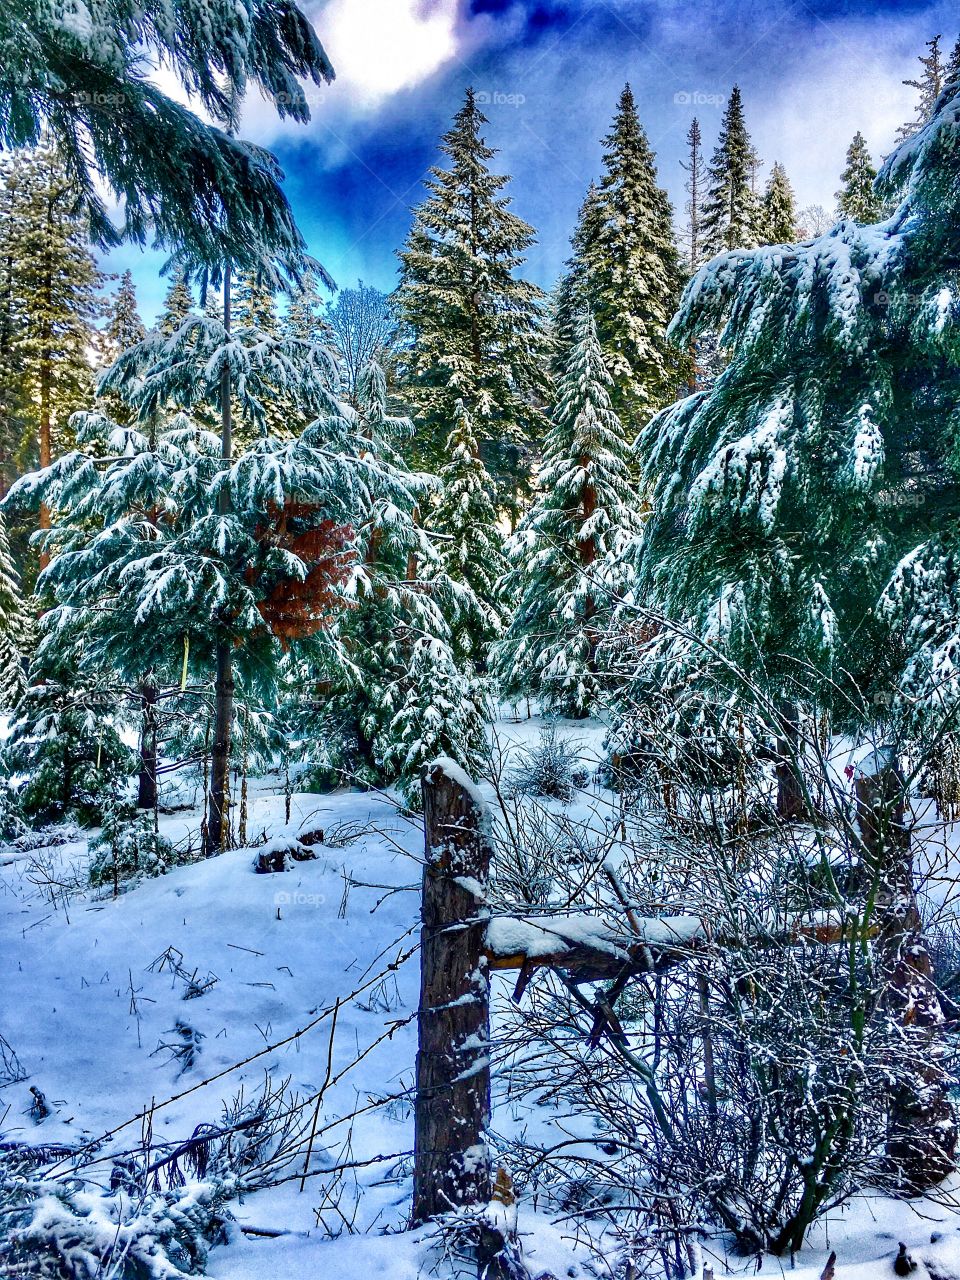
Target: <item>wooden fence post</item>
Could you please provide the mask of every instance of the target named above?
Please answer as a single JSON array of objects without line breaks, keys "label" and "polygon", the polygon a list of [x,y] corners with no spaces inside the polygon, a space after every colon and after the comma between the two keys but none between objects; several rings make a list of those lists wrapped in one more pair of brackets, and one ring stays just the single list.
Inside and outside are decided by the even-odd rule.
[{"label": "wooden fence post", "polygon": [[421,974],[416,1082],[414,1188],[412,1221],[416,1224],[459,1207],[488,1204],[491,1194],[491,1167],[485,1137],[490,1111],[489,975],[484,946],[488,915],[484,902],[491,852],[488,809],[471,781],[453,760],[442,758],[425,767],[422,781],[425,842],[422,907]]},{"label": "wooden fence post", "polygon": [[866,888],[873,892],[877,936],[876,951],[879,976],[885,983],[888,1006],[904,1022],[905,1036],[915,1055],[914,1080],[903,1080],[891,1099],[887,1156],[904,1190],[916,1194],[932,1188],[954,1169],[959,1132],[949,1095],[950,1078],[944,1059],[943,1014],[915,894],[911,829],[906,814],[906,785],[893,748],[880,747],[858,765],[855,777],[856,815],[864,847]]}]

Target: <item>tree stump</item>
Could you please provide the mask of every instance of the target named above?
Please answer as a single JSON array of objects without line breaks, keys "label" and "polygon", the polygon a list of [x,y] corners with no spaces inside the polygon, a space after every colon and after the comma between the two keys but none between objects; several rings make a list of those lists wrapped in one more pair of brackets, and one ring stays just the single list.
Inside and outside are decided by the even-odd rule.
[{"label": "tree stump", "polygon": [[491,1196],[491,1167],[485,1137],[490,1111],[489,977],[484,945],[488,914],[484,899],[491,857],[490,818],[484,802],[468,777],[452,760],[442,758],[425,767],[422,781],[425,840],[421,943],[421,992],[418,1016],[413,1224],[470,1205],[487,1205]]},{"label": "tree stump", "polygon": [[954,1169],[958,1137],[957,1123],[949,1097],[950,1078],[944,1063],[943,1015],[915,895],[910,827],[906,820],[906,786],[893,749],[885,746],[872,753],[858,767],[855,779],[856,815],[864,846],[864,889],[875,894],[877,975],[884,984],[887,1005],[904,1023],[906,1044],[912,1049],[912,1078],[904,1078],[891,1096],[887,1156],[903,1190],[916,1195],[936,1185]]}]

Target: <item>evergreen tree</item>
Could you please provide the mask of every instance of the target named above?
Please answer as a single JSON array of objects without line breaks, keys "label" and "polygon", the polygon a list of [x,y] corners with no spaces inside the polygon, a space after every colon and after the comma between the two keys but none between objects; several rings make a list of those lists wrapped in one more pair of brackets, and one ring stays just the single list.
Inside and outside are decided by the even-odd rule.
[{"label": "evergreen tree", "polygon": [[917,79],[906,79],[901,83],[918,91],[915,120],[903,124],[898,131],[897,142],[902,143],[919,131],[932,115],[936,103],[948,78],[940,48],[942,35],[938,34],[926,42],[927,55],[919,55],[918,60],[922,69]]},{"label": "evergreen tree", "polygon": [[947,63],[944,80],[945,85],[953,82],[960,78],[960,36],[958,36]]},{"label": "evergreen tree", "polygon": [[[242,270],[276,264],[287,269],[301,266],[305,248],[280,185],[280,174],[272,155],[232,137],[243,90],[254,85],[274,102],[279,114],[302,122],[309,119],[308,100],[300,81],[330,81],[334,72],[308,20],[291,0],[249,0],[212,9],[196,0],[173,0],[161,6],[128,0],[63,8],[15,0],[0,7],[0,46],[4,51],[0,88],[0,150],[34,147],[46,130],[55,139],[73,179],[73,199],[97,242],[114,245],[122,234],[109,218],[103,193],[105,183],[124,212],[122,232],[143,243],[149,234],[155,243],[217,271],[229,259]],[[160,89],[151,73],[163,65],[206,114],[203,119]]]},{"label": "evergreen tree", "polygon": [[120,284],[109,311],[106,335],[116,355],[143,340],[147,333],[138,310],[135,287],[131,271],[128,269],[123,272]]},{"label": "evergreen tree", "polygon": [[17,270],[22,229],[19,190],[19,182],[23,164],[21,155],[0,155],[0,494],[4,494],[16,475],[15,461],[27,430],[27,400],[21,364],[16,352],[16,341],[21,307],[17,284]]},{"label": "evergreen tree", "polygon": [[760,224],[762,228],[764,242],[770,244],[784,244],[794,242],[797,237],[798,227],[794,193],[783,165],[775,161],[764,193],[760,215]]},{"label": "evergreen tree", "polygon": [[556,321],[559,361],[563,363],[576,336],[579,314],[587,307],[592,311],[608,371],[613,379],[611,396],[614,409],[626,425],[638,425],[675,396],[680,375],[676,349],[666,341],[665,331],[679,298],[681,278],[669,199],[658,183],[653,154],[639,120],[629,84],[623,90],[603,154],[604,172],[598,187],[589,191],[573,241],[574,255],[560,290]]},{"label": "evergreen tree", "polygon": [[[811,243],[746,252],[705,266],[689,287],[673,330],[679,340],[725,322],[731,363],[709,392],[690,397],[654,418],[639,440],[647,479],[655,488],[652,513],[641,538],[636,601],[666,617],[636,653],[638,679],[688,701],[702,691],[707,667],[733,717],[754,711],[779,735],[793,716],[771,712],[778,699],[799,700],[834,715],[839,727],[875,735],[891,799],[877,800],[874,848],[866,850],[853,890],[871,916],[877,902],[890,904],[889,964],[883,976],[904,1028],[931,1069],[901,1073],[889,1090],[887,1157],[900,1185],[918,1195],[954,1169],[958,1135],[938,1027],[943,1025],[916,905],[909,824],[896,814],[908,791],[895,776],[897,751],[913,736],[941,744],[960,707],[960,358],[956,234],[960,213],[960,85],[943,93],[934,118],[887,159],[879,180],[880,195],[904,195],[894,216],[867,229],[848,219]],[[929,1016],[914,1020],[918,999],[928,1001]]]},{"label": "evergreen tree", "polygon": [[441,564],[451,580],[468,588],[469,611],[462,614],[454,628],[455,654],[485,666],[488,646],[502,632],[503,618],[496,585],[507,567],[491,494],[492,485],[480,455],[471,417],[461,400],[455,406],[454,423],[448,441],[448,460],[440,470],[439,479],[442,487],[439,499],[431,512],[430,523],[440,536],[439,553]]},{"label": "evergreen tree", "polygon": [[247,272],[238,282],[233,292],[233,320],[237,327],[255,329],[272,337],[278,336],[279,326],[274,290],[255,272]]},{"label": "evergreen tree", "polygon": [[497,487],[500,506],[515,512],[529,462],[529,452],[541,433],[541,405],[546,397],[544,362],[546,347],[541,290],[515,276],[534,240],[534,230],[509,210],[510,199],[500,194],[509,179],[492,174],[488,164],[496,153],[482,140],[481,129],[486,122],[471,90],[440,146],[451,167],[431,169],[427,198],[418,208],[401,258],[401,276],[395,299],[399,319],[410,339],[400,374],[400,390],[418,421],[413,454],[419,464],[438,470],[458,399],[468,408]]},{"label": "evergreen tree", "polygon": [[[228,306],[223,322],[193,316],[168,339],[157,329],[119,359],[101,382],[104,391],[126,399],[135,425],[120,426],[97,414],[79,420],[85,448],[13,487],[7,501],[35,505],[50,496],[58,517],[44,544],[53,557],[39,584],[54,594],[58,606],[44,615],[45,634],[39,652],[57,654],[81,625],[83,663],[120,673],[127,687],[142,689],[175,676],[180,661],[207,681],[215,668],[216,708],[208,814],[207,851],[222,848],[229,830],[226,772],[231,739],[235,674],[246,687],[269,687],[283,643],[321,629],[332,599],[327,580],[336,573],[353,525],[360,521],[370,469],[353,425],[328,392],[332,369],[327,354],[313,346],[247,329],[230,331]],[[295,402],[304,428],[293,440],[260,435],[237,455],[190,414],[216,411],[226,388],[230,412],[262,430],[273,396]]]},{"label": "evergreen tree", "polygon": [[26,667],[25,650],[29,629],[28,620],[20,589],[19,578],[11,557],[4,519],[0,515],[0,711],[10,711],[21,698],[26,686]]},{"label": "evergreen tree", "polygon": [[751,188],[754,151],[745,123],[741,93],[738,86],[734,86],[724,113],[717,145],[708,168],[707,186],[701,229],[704,259],[733,249],[754,247],[758,240],[758,203]]},{"label": "evergreen tree", "polygon": [[389,772],[400,779],[402,793],[412,807],[419,807],[422,767],[442,755],[452,757],[473,777],[481,776],[487,757],[485,726],[487,716],[481,683],[465,676],[456,664],[448,643],[433,637],[419,637],[414,641],[397,711],[390,724],[389,747],[385,755],[385,764]]},{"label": "evergreen tree", "polygon": [[600,688],[594,649],[610,600],[608,561],[635,526],[637,504],[630,477],[630,449],[611,401],[612,378],[607,369],[593,319],[587,312],[579,319],[578,336],[558,386],[558,402],[547,439],[537,499],[508,545],[511,567],[503,582],[503,598],[519,601],[503,641],[496,648],[496,663],[505,692],[512,696],[535,694],[552,710],[575,717],[587,715],[596,704]]},{"label": "evergreen tree", "polygon": [[857,131],[846,154],[846,167],[841,176],[842,187],[836,194],[839,216],[851,218],[862,224],[871,224],[879,221],[883,213],[883,204],[874,187],[877,174],[872,162],[863,133]]},{"label": "evergreen tree", "polygon": [[702,263],[701,240],[701,228],[707,176],[707,170],[703,156],[701,126],[696,116],[692,121],[687,134],[688,161],[680,164],[688,176],[684,185],[689,197],[685,207],[688,219],[686,249],[688,270],[693,273]]},{"label": "evergreen tree", "polygon": [[312,272],[308,272],[290,289],[287,309],[282,324],[283,331],[290,337],[318,345],[330,345],[329,327],[323,316],[323,305],[319,292],[316,277]]},{"label": "evergreen tree", "polygon": [[[691,283],[673,330],[679,341],[726,323],[724,342],[732,348],[731,365],[713,387],[666,410],[646,428],[638,443],[647,481],[654,489],[653,512],[642,537],[637,599],[661,607],[688,630],[728,653],[773,689],[803,662],[846,683],[856,705],[869,705],[875,688],[909,691],[902,713],[915,718],[951,699],[956,682],[947,654],[960,645],[957,605],[951,587],[960,502],[953,438],[960,419],[960,365],[955,344],[957,320],[951,281],[960,185],[956,95],[945,103],[919,150],[909,143],[887,161],[880,190],[909,179],[906,198],[893,219],[865,230],[849,219],[811,243],[746,253],[732,263],[708,264]],[[688,642],[674,638],[659,647],[676,657]]]},{"label": "evergreen tree", "polygon": [[170,338],[194,312],[195,301],[184,267],[179,263],[175,265],[170,285],[165,296],[162,311],[157,321],[156,327],[163,336]]},{"label": "evergreen tree", "polygon": [[12,351],[20,368],[25,406],[25,429],[18,454],[25,463],[46,467],[68,441],[68,421],[72,412],[87,406],[93,391],[93,373],[90,356],[98,337],[93,322],[101,313],[98,290],[102,280],[88,246],[86,228],[74,213],[75,193],[74,183],[54,149],[46,144],[33,153],[20,152],[16,207],[19,229],[15,245],[16,261],[14,271],[15,306]]},{"label": "evergreen tree", "polygon": [[469,769],[477,766],[484,737],[485,711],[483,689],[468,662],[455,662],[453,635],[484,615],[468,584],[450,579],[433,539],[416,516],[437,484],[435,478],[407,471],[400,452],[413,431],[411,422],[388,413],[384,373],[374,363],[363,372],[358,390],[360,431],[373,469],[371,480],[382,474],[386,482],[373,482],[367,517],[356,529],[358,557],[350,588],[354,604],[340,618],[336,634],[342,655],[334,670],[326,732],[345,744],[343,766],[350,777],[381,783],[397,780],[409,803],[417,804],[421,766],[439,754],[451,755]]}]

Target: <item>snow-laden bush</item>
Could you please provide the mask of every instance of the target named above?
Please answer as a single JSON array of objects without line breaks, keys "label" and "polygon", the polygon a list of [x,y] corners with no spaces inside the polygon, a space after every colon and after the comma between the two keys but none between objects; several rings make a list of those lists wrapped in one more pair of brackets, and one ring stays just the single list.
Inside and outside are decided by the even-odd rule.
[{"label": "snow-laden bush", "polygon": [[512,794],[556,799],[567,803],[572,800],[576,791],[586,785],[589,775],[582,763],[578,744],[562,738],[554,724],[542,728],[537,744],[518,753],[519,760],[514,766],[509,782]]},{"label": "snow-laden bush", "polygon": [[0,1275],[23,1280],[185,1280],[204,1271],[211,1247],[227,1241],[233,1220],[229,1202],[280,1177],[301,1149],[305,1128],[298,1100],[287,1093],[286,1082],[275,1087],[268,1077],[260,1094],[248,1102],[241,1093],[225,1105],[220,1125],[200,1125],[189,1139],[178,1144],[154,1145],[116,1159],[105,1188],[91,1180],[105,1169],[101,1159],[85,1167],[81,1156],[73,1164],[71,1150],[61,1147],[32,1147],[15,1142],[0,1143],[0,1220],[3,1224],[0,1246]]},{"label": "snow-laden bush", "polygon": [[108,806],[104,814],[102,830],[89,844],[93,856],[89,869],[89,883],[96,888],[112,884],[116,893],[122,885],[163,874],[184,860],[171,841],[154,830],[153,814],[132,810],[127,805],[114,803]]}]

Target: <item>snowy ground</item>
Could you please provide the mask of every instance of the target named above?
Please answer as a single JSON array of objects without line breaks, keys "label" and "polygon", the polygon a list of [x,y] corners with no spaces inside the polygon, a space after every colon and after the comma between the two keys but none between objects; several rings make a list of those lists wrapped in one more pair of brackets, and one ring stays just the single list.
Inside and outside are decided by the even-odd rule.
[{"label": "snowy ground", "polygon": [[[81,1144],[125,1124],[103,1146],[111,1154],[140,1143],[143,1111],[151,1106],[156,1141],[188,1138],[198,1124],[215,1122],[239,1090],[255,1095],[267,1074],[303,1096],[317,1092],[331,1067],[334,1083],[324,1096],[316,1150],[361,1165],[340,1188],[339,1209],[332,1209],[322,1173],[254,1195],[235,1209],[240,1224],[290,1232],[274,1239],[235,1232],[232,1242],[212,1253],[209,1274],[231,1280],[275,1275],[290,1280],[373,1275],[408,1280],[435,1265],[429,1230],[398,1236],[409,1210],[412,1115],[406,1092],[412,1084],[416,1044],[415,1013],[419,977],[416,954],[381,977],[385,967],[415,947],[418,926],[421,830],[380,797],[347,791],[329,796],[297,795],[293,799],[292,830],[321,826],[329,837],[353,823],[365,833],[343,847],[318,846],[318,858],[279,874],[255,875],[251,851],[242,850],[173,871],[113,900],[77,891],[87,860],[84,842],[0,858],[0,942],[4,979],[0,1030],[18,1053],[29,1079],[3,1089],[0,1105],[6,1139]],[[838,1251],[838,1280],[886,1276],[899,1239],[932,1265],[913,1274],[937,1276],[936,1261],[960,1268],[960,1218],[952,1209],[863,1200],[830,1216],[790,1272],[800,1280],[817,1280],[830,1249]],[[531,1275],[587,1276],[588,1255],[575,1247],[565,1228],[521,1205],[520,1226]],[[268,778],[255,786],[248,829],[273,835],[284,826],[284,800]],[[184,1073],[161,1044],[175,1042],[178,1020],[202,1035],[197,1063]],[[552,1118],[510,1110],[494,1117],[495,1128],[547,1134]],[[539,721],[500,722],[497,733],[506,751],[537,738]],[[587,758],[598,759],[603,726],[595,723],[567,727]],[[718,1274],[755,1274],[758,1260],[726,1257],[719,1243],[711,1260]],[[184,1000],[185,982],[170,971],[170,956],[199,980],[216,979],[199,998]],[[30,1115],[30,1085],[43,1092],[54,1112],[38,1125]],[[178,838],[198,819],[190,812],[162,819],[165,833]],[[366,1104],[395,1094],[397,1101],[367,1110],[350,1125],[341,1119]],[[765,1257],[758,1270],[773,1276],[791,1264]],[[340,1000],[332,1046],[330,1010]]]}]

